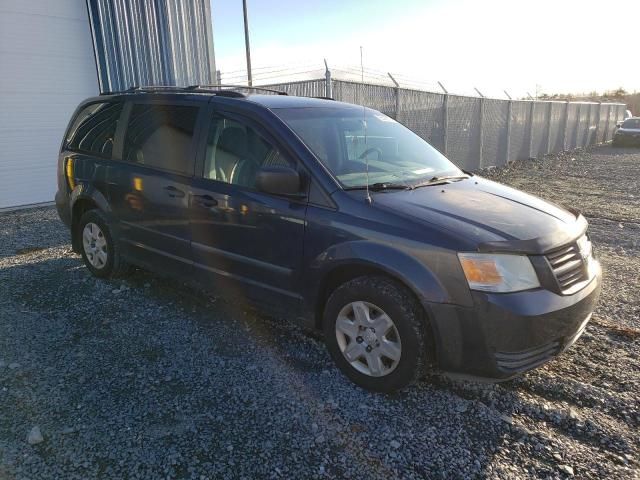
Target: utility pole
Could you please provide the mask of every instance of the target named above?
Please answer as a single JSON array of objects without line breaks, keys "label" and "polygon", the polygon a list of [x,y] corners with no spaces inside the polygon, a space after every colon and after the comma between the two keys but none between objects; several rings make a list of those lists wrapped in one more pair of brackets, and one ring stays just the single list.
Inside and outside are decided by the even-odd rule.
[{"label": "utility pole", "polygon": [[250,46],[249,36],[248,21],[247,4],[247,0],[243,0],[244,29],[245,37],[246,59],[247,67],[247,71],[248,85],[252,87],[252,71],[251,67]]}]

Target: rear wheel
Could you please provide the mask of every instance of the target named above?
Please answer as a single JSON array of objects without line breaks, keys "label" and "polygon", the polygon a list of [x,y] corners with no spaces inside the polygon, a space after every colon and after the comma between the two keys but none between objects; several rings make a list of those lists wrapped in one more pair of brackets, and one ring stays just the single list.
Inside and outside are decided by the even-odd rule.
[{"label": "rear wheel", "polygon": [[84,213],[78,224],[76,233],[79,237],[81,248],[81,253],[86,266],[94,276],[101,278],[112,278],[124,276],[129,270],[129,266],[121,257],[118,246],[114,240],[112,230],[105,215],[100,210],[91,210]]},{"label": "rear wheel", "polygon": [[423,310],[409,290],[396,281],[380,276],[363,276],[350,281],[337,288],[330,297],[325,308],[324,321],[324,333],[329,352],[340,369],[355,383],[368,390],[387,392],[398,390],[414,382],[425,373],[431,344]]}]

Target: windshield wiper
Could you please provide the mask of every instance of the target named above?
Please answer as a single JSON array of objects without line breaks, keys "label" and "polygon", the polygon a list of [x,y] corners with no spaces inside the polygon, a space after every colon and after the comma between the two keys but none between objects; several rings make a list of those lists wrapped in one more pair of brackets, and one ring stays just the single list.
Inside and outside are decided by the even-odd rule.
[{"label": "windshield wiper", "polygon": [[471,177],[468,175],[452,175],[450,176],[435,176],[427,181],[413,185],[413,188],[419,188],[419,187],[436,185],[455,180],[461,180],[466,179]]},{"label": "windshield wiper", "polygon": [[[406,184],[396,183],[380,182],[369,185],[369,190],[372,191],[395,190],[405,190],[413,188]],[[367,185],[360,185],[358,186],[346,187],[345,190],[363,190],[367,188]]]}]

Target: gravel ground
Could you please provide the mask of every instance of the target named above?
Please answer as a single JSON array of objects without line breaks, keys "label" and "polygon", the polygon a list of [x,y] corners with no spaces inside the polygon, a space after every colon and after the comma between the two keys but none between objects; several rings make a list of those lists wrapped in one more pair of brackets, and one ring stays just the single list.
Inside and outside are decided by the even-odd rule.
[{"label": "gravel ground", "polygon": [[321,340],[281,319],[267,319],[248,310],[139,270],[124,282],[94,280],[70,248],[68,234],[52,208],[0,214],[0,479],[23,478],[470,478],[566,478],[639,478],[640,298],[638,292],[640,265],[640,151],[600,147],[588,152],[519,163],[485,172],[486,176],[584,211],[591,223],[591,231],[606,274],[602,300],[586,333],[575,346],[553,362],[516,380],[497,385],[452,381],[437,375],[401,393],[389,396],[368,393],[352,385],[334,368]]}]

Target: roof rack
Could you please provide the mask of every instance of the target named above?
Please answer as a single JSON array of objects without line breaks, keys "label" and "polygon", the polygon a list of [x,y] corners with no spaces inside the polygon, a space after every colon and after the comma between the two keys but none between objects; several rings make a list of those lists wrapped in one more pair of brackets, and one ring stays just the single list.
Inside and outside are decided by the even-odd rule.
[{"label": "roof rack", "polygon": [[172,91],[184,91],[185,87],[162,85],[145,85],[143,86],[135,85],[126,89],[117,91],[109,91],[101,92],[100,95],[113,95],[118,94],[138,92],[151,91],[161,90]]},{"label": "roof rack", "polygon": [[186,87],[165,85],[135,85],[121,91],[114,91],[102,92],[101,95],[108,95],[138,92],[151,92],[155,91],[182,92],[188,91],[195,92],[211,93],[219,96],[238,97],[243,98],[247,96],[235,90],[241,89],[263,91],[274,93],[278,95],[287,95],[287,93],[282,91],[267,88],[239,85],[206,85],[191,85]]},{"label": "roof rack", "polygon": [[273,93],[279,95],[288,95],[286,92],[279,90],[262,87],[258,87],[242,85],[216,84],[200,84],[198,85],[192,85],[185,88],[191,90],[224,91],[224,89],[241,89],[263,91]]}]

